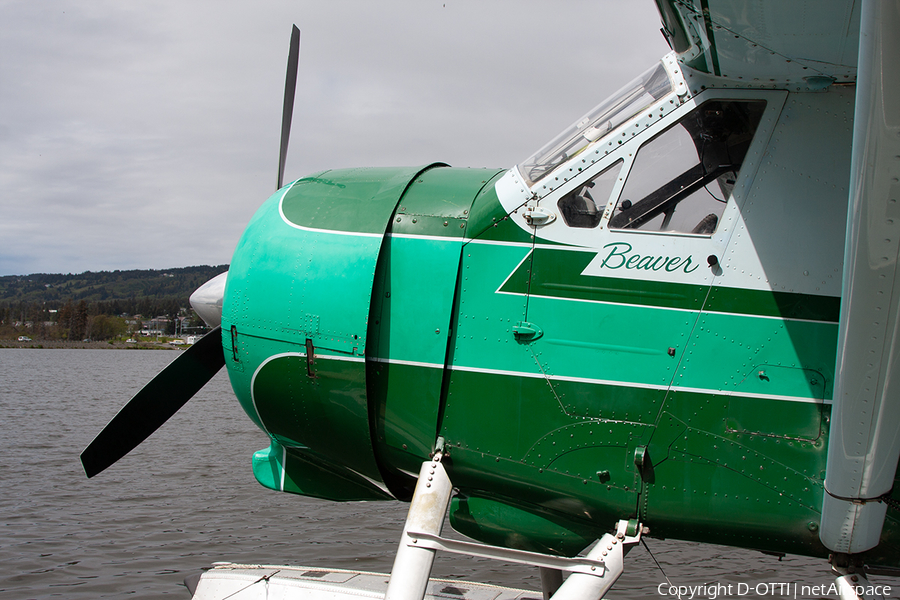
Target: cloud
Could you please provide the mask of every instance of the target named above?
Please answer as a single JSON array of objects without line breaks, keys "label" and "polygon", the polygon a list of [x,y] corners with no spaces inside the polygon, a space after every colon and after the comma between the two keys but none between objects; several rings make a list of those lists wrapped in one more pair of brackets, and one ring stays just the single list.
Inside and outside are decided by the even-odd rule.
[{"label": "cloud", "polygon": [[303,31],[298,90],[286,178],[328,168],[420,164],[438,159],[457,166],[509,167],[529,154],[666,52],[653,2],[575,1],[560,3],[503,0],[493,1],[276,1],[263,3],[64,1],[8,1],[0,5],[0,82],[0,275],[227,263],[247,220],[275,187],[285,63],[291,22]]}]

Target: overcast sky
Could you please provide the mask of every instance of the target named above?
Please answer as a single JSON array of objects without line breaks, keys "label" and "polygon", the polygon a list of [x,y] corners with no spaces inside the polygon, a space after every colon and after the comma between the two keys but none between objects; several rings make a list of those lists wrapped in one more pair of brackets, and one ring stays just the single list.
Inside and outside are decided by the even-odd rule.
[{"label": "overcast sky", "polygon": [[260,204],[274,191],[287,50],[292,22],[302,30],[299,80],[285,181],[325,168],[417,165],[441,160],[454,166],[509,167],[520,161],[667,53],[654,0],[432,0],[231,2],[0,0],[0,275],[172,267],[228,263],[243,228]]}]

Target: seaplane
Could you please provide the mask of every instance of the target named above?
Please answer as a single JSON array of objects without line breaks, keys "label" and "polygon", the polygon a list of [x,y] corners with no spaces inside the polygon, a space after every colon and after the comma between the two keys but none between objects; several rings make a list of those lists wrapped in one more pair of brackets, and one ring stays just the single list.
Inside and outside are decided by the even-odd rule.
[{"label": "seaplane", "polygon": [[[815,3],[709,0],[656,0],[670,52],[517,166],[503,169],[454,168],[445,164],[322,171],[282,185],[298,59],[299,33],[295,27],[289,57],[278,189],[257,211],[237,245],[229,270],[195,292],[191,304],[214,329],[136,394],[80,455],[88,478],[110,466],[153,432],[224,366],[241,407],[271,442],[252,456],[252,473],[265,488],[335,501],[409,500],[411,504],[390,575],[284,567],[217,565],[199,578],[194,598],[318,598],[381,597],[396,600],[449,597],[534,598],[536,593],[435,582],[429,578],[435,552],[466,553],[540,567],[544,598],[563,600],[602,598],[624,570],[626,552],[647,535],[822,558],[844,600],[877,598],[868,574],[900,574],[900,489],[895,489],[900,443],[900,3],[888,0],[823,0]],[[452,528],[473,541],[442,537],[446,515]]]}]

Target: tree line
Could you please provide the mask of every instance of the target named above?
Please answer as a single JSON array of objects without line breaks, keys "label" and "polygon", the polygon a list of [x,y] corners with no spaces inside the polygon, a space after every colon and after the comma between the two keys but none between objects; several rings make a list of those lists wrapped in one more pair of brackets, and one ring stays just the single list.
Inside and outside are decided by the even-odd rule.
[{"label": "tree line", "polygon": [[[183,325],[177,330],[186,332],[206,330],[204,323],[189,307],[186,297],[181,301],[174,299],[168,301],[133,303],[119,301],[93,302],[67,300],[59,309],[49,309],[42,303],[0,303],[0,338],[14,338],[21,335],[43,340],[71,340],[76,341],[86,339],[101,341],[132,335],[147,327],[159,328],[164,335],[172,335],[176,333],[175,319],[183,319]],[[140,307],[144,312],[121,311],[121,307]]]},{"label": "tree line", "polygon": [[[37,339],[79,340],[85,339],[106,340],[129,335],[152,322],[167,334],[175,334],[175,319],[183,320],[187,328],[202,329],[203,323],[189,308],[189,296],[198,287],[216,275],[227,270],[227,264],[164,270],[119,271],[60,275],[39,274],[0,277],[0,339],[25,335]],[[155,321],[162,316],[164,321]]]}]

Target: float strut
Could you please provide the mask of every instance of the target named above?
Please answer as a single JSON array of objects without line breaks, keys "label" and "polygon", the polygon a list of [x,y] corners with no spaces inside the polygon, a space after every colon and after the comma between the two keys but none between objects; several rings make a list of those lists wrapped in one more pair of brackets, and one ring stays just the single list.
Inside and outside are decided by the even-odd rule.
[{"label": "float strut", "polygon": [[[605,534],[587,555],[569,558],[442,538],[440,534],[453,489],[451,482],[441,462],[441,453],[437,452],[433,459],[424,463],[420,471],[384,598],[388,600],[422,600],[426,593],[436,551],[441,550],[455,553],[533,565],[541,568],[542,582],[545,598],[550,595],[550,600],[598,600],[609,590],[624,571],[624,554],[640,540],[643,529],[636,520],[618,522],[615,534]],[[566,581],[561,581],[561,570],[570,571]]]},{"label": "float strut", "polygon": [[563,574],[561,570],[544,567],[540,567],[540,576],[543,596],[543,600],[549,600],[559,589],[563,582]]},{"label": "float strut", "polygon": [[629,525],[628,521],[623,520],[618,523],[616,535],[605,534],[593,548],[587,554],[586,558],[603,561],[605,567],[591,574],[575,572],[568,577],[556,593],[552,595],[551,600],[597,600],[603,597],[621,575],[624,569],[624,556],[628,549],[639,540],[639,533],[634,536],[626,535]]},{"label": "float strut", "polygon": [[436,550],[415,545],[418,541],[411,537],[408,532],[420,532],[434,536],[440,535],[452,492],[452,484],[441,462],[441,453],[436,453],[433,459],[423,463],[412,499],[397,554],[394,561],[388,586],[384,600],[420,600],[424,597],[431,572]]},{"label": "float strut", "polygon": [[884,600],[883,595],[873,592],[877,591],[877,587],[872,586],[861,569],[857,573],[852,569],[837,566],[833,566],[833,572],[838,575],[836,582],[839,596],[841,600]]}]

